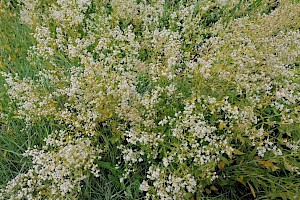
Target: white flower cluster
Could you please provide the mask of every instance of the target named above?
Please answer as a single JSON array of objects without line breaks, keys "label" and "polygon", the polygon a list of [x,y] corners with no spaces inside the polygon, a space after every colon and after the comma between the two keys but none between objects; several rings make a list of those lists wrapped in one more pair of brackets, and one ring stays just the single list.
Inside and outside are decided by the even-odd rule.
[{"label": "white flower cluster", "polygon": [[[158,195],[159,199],[172,199],[172,197],[181,198],[188,192],[194,193],[196,190],[201,188],[201,183],[205,184],[213,181],[217,176],[213,171],[215,167],[220,160],[220,156],[224,154],[231,154],[233,150],[228,143],[224,136],[218,136],[216,133],[217,128],[209,126],[205,120],[203,115],[196,115],[197,111],[202,108],[196,107],[201,105],[201,99],[186,102],[184,110],[174,114],[174,117],[167,116],[156,124],[154,124],[155,128],[148,129],[144,129],[138,124],[131,124],[131,130],[126,134],[127,140],[131,145],[121,147],[124,157],[124,161],[134,170],[138,162],[147,161],[152,164],[149,168],[147,174],[148,181],[140,187],[147,188],[149,198]],[[189,181],[185,180],[184,174],[189,177]],[[147,118],[143,120],[147,124]],[[138,149],[143,149],[139,153]],[[175,176],[177,181],[173,180]],[[155,105],[153,101],[152,105]],[[160,132],[155,130],[161,130]]]},{"label": "white flower cluster", "polygon": [[64,26],[68,25],[69,26],[75,26],[81,24],[84,18],[84,14],[91,5],[91,1],[89,0],[78,0],[74,1],[66,0],[57,0],[57,5],[53,4],[51,8],[49,9],[50,11],[50,15],[53,19],[54,20],[62,25],[62,28],[66,28]]},{"label": "white flower cluster", "polygon": [[77,136],[71,136],[72,133],[64,131],[60,131],[48,136],[46,140],[46,145],[41,149],[35,148],[27,151],[24,155],[32,157],[33,166],[28,172],[17,176],[6,185],[4,198],[13,199],[40,199],[44,198],[49,199],[70,199],[76,197],[81,190],[81,181],[90,175],[98,176],[99,171],[94,159],[100,159],[101,150],[92,144],[91,140],[85,138],[80,134],[74,134]]},{"label": "white flower cluster", "polygon": [[[38,12],[37,2],[27,0],[21,13],[23,20],[34,28],[37,43],[31,50],[29,57],[34,65],[39,59],[44,62],[45,68],[32,80],[28,78],[21,79],[17,75],[5,74],[9,97],[17,104],[19,118],[26,120],[29,126],[41,120],[53,120],[62,130],[54,133],[46,138],[46,145],[40,150],[36,148],[29,150],[27,154],[33,157],[33,167],[26,173],[18,176],[8,184],[2,195],[11,195],[11,199],[34,198],[62,199],[69,198],[76,198],[80,188],[80,182],[90,174],[97,175],[95,160],[100,158],[101,149],[93,141],[102,136],[118,138],[118,148],[121,154],[119,168],[124,171],[123,181],[135,172],[144,172],[140,189],[147,199],[184,199],[190,194],[200,193],[209,185],[219,177],[217,166],[222,157],[234,159],[237,148],[257,148],[257,156],[263,157],[270,154],[277,156],[283,155],[282,145],[295,151],[298,145],[290,134],[287,142],[277,136],[286,125],[300,123],[299,111],[300,91],[298,69],[293,66],[299,61],[300,46],[299,17],[300,4],[293,4],[283,1],[276,10],[267,15],[260,14],[238,18],[223,25],[222,18],[215,22],[209,23],[205,17],[214,9],[221,7],[229,11],[237,5],[238,1],[120,1],[46,0],[50,3],[43,13]],[[35,25],[27,20],[30,16],[35,18]],[[286,27],[286,31],[281,31],[281,27]],[[166,7],[173,9],[166,12]],[[206,28],[203,23],[209,24]]]},{"label": "white flower cluster", "polygon": [[[147,177],[150,181],[154,181],[153,186],[154,184],[155,190],[159,199],[169,200],[174,199],[181,199],[184,195],[182,192],[182,188],[186,188],[187,192],[195,193],[195,188],[196,190],[197,183],[194,178],[191,174],[186,174],[183,178],[182,176],[178,177],[175,175],[170,175],[166,178],[165,173],[158,168],[155,169],[152,165],[149,169],[148,173],[152,175],[147,175]],[[148,185],[147,181],[143,181],[140,187],[141,191],[147,191],[146,199],[151,199],[156,198],[156,195],[150,195],[149,191],[150,189],[149,185]]]},{"label": "white flower cluster", "polygon": [[20,18],[23,23],[33,26],[36,22],[37,23],[39,13],[37,11],[40,5],[39,2],[39,0],[19,0],[17,1],[23,5],[23,9],[21,9],[20,14]]}]

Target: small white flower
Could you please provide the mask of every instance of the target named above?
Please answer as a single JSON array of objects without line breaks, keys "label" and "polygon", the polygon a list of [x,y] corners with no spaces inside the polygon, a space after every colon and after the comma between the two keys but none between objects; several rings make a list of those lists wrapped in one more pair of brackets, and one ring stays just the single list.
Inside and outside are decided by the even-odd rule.
[{"label": "small white flower", "polygon": [[143,181],[140,186],[140,190],[144,191],[148,191],[149,187],[148,182],[144,180]]}]

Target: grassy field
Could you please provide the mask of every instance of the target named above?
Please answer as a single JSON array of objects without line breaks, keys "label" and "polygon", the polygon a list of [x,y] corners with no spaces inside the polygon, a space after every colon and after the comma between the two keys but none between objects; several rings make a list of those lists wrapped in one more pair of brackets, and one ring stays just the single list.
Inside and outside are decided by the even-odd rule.
[{"label": "grassy field", "polygon": [[52,0],[30,1],[0,0],[0,199],[207,199],[299,199],[300,193],[300,2],[296,0],[228,0],[196,1],[167,0],[163,1],[117,0],[56,1]]}]

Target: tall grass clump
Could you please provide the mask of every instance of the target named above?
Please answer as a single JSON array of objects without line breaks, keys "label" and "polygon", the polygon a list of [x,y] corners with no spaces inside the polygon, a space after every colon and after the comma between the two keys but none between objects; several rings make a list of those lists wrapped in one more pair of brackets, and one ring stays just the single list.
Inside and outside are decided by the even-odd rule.
[{"label": "tall grass clump", "polygon": [[[7,63],[2,71],[6,103],[12,108],[1,110],[1,120],[7,122],[18,120],[23,126],[22,133],[27,134],[35,130],[36,134],[45,135],[43,140],[29,146],[22,154],[31,164],[1,188],[0,199],[189,199],[297,199],[300,195],[300,112],[300,12],[300,5],[298,1],[270,0],[225,1],[221,0],[204,1],[138,0],[42,0],[23,0],[18,5],[20,20],[33,31],[34,42],[27,52],[27,67],[33,69],[30,75],[15,73],[11,64]],[[48,129],[37,129],[42,124]]]}]

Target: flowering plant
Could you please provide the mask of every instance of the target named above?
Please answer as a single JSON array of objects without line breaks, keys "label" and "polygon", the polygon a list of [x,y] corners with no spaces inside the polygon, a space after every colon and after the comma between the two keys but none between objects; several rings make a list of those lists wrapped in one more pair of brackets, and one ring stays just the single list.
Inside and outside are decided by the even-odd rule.
[{"label": "flowering plant", "polygon": [[[65,199],[80,198],[83,182],[92,176],[97,177],[101,175],[101,170],[109,169],[116,185],[121,185],[122,191],[133,177],[138,183],[138,196],[148,199],[188,199],[221,196],[233,198],[226,190],[235,191],[236,195],[250,194],[254,197],[261,195],[267,198],[282,198],[297,199],[299,191],[293,184],[299,186],[300,166],[299,162],[300,100],[299,70],[300,34],[299,4],[291,1],[225,1],[173,1],[157,0],[153,1],[87,0],[27,0],[22,2],[20,14],[22,22],[33,28],[36,44],[27,52],[30,65],[43,68],[32,78],[6,72],[1,73],[6,81],[6,89],[12,105],[17,106],[14,114],[26,124],[26,128],[34,126],[42,121],[56,126],[55,130],[46,137],[42,145],[30,148],[24,155],[32,157],[32,168],[10,181],[2,191],[0,197],[14,199]],[[118,156],[116,165],[108,156],[111,145]]]}]

